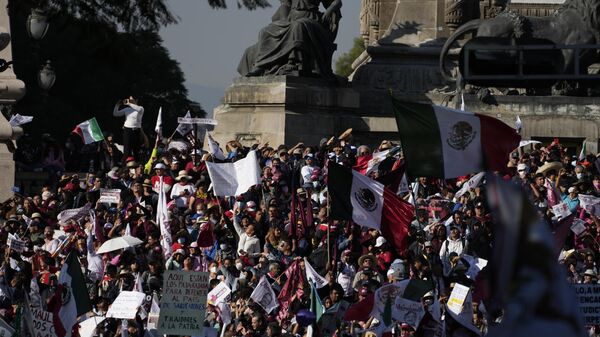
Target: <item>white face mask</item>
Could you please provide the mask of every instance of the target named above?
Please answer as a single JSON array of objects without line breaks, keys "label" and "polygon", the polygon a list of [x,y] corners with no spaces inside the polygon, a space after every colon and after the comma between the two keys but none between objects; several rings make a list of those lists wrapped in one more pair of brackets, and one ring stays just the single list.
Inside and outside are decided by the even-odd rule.
[{"label": "white face mask", "polygon": [[214,266],[213,266],[209,268],[209,270],[211,273],[215,273],[217,272],[217,268]]},{"label": "white face mask", "polygon": [[576,173],[576,175],[577,179],[581,179],[583,177],[583,173]]}]

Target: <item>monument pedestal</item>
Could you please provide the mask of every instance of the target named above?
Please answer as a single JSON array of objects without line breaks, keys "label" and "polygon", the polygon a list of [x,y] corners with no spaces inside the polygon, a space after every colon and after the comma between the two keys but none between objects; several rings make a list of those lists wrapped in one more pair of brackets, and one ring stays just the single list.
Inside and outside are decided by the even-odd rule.
[{"label": "monument pedestal", "polygon": [[232,85],[226,89],[222,104],[214,109],[214,118],[219,122],[213,133],[214,138],[222,144],[235,139],[246,145],[269,142],[272,147],[281,144],[293,145],[300,141],[310,144],[318,144],[322,138],[342,133],[348,124],[342,120],[348,118],[353,119],[359,118],[359,95],[345,83],[337,84],[326,80],[288,76],[269,76],[267,77],[248,77],[236,79]]}]

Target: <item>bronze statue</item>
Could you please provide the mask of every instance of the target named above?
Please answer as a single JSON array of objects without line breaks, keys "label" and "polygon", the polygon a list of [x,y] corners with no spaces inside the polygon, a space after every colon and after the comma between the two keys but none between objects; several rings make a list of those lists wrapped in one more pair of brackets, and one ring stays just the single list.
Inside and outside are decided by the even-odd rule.
[{"label": "bronze statue", "polygon": [[[510,11],[505,11],[493,18],[472,20],[458,28],[446,41],[441,52],[439,66],[442,74],[447,81],[457,81],[447,71],[445,64],[446,56],[450,48],[460,37],[469,32],[476,32],[476,37],[500,37],[517,39],[522,38],[532,38],[549,40],[557,45],[567,45],[596,44],[600,43],[600,0],[566,0],[564,4],[558,9],[555,15],[544,17],[535,17],[523,16]],[[575,64],[572,49],[563,49],[562,54],[564,62],[559,62],[560,66],[556,73],[563,73],[572,72]],[[599,59],[597,52],[586,51],[579,65],[584,69]]]},{"label": "bronze statue", "polygon": [[[335,40],[341,15],[340,10],[342,4],[341,0],[282,0],[281,5],[272,18],[272,22],[260,31],[258,43],[250,47],[246,50],[238,67],[238,72],[243,76],[288,75],[330,77],[333,76],[331,65],[332,55],[335,50]],[[325,13],[318,12],[321,1],[326,9]]]}]

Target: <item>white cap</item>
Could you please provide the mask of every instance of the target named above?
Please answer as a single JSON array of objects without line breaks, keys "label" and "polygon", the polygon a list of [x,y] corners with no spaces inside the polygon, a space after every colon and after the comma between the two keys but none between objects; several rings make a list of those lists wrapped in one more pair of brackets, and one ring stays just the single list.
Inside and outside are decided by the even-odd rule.
[{"label": "white cap", "polygon": [[157,169],[166,169],[166,165],[163,163],[157,163],[154,168]]},{"label": "white cap", "polygon": [[517,167],[517,169],[518,171],[523,170],[527,170],[527,168],[528,168],[526,164],[522,163],[519,163]]},{"label": "white cap", "polygon": [[384,238],[385,237],[379,236],[376,240],[375,248],[376,247],[380,247],[385,243],[388,241]]},{"label": "white cap", "polygon": [[575,192],[576,188],[575,190],[575,186],[574,188],[573,186],[569,188],[568,191],[570,193],[571,193]]}]

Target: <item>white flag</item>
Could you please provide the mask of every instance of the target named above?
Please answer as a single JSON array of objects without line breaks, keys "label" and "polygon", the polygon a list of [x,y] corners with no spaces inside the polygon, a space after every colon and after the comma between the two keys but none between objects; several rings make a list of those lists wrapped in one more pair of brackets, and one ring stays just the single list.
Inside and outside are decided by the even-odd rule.
[{"label": "white flag", "polygon": [[[193,126],[192,124],[188,124],[180,123],[176,130],[177,132],[183,136],[185,136],[193,130]],[[191,115],[189,111],[188,111],[184,117],[185,118],[191,118]]]},{"label": "white flag", "polygon": [[160,230],[161,234],[161,244],[165,258],[168,259],[172,254],[172,239],[170,229],[170,221],[168,213],[166,192],[165,194],[163,177],[160,175],[159,192],[157,210],[156,221],[159,225]]},{"label": "white flag", "polygon": [[463,183],[460,190],[455,194],[455,199],[458,200],[459,198],[470,190],[473,189],[479,185],[482,181],[485,175],[485,172],[480,172],[475,175],[468,180],[468,181]]},{"label": "white flag", "polygon": [[310,282],[315,285],[316,288],[319,289],[323,287],[328,283],[326,279],[318,274],[310,264],[306,257],[304,259],[305,263],[305,267],[307,278]]},{"label": "white flag", "polygon": [[372,158],[373,159],[369,160],[367,169],[365,173],[366,176],[369,176],[369,174],[379,169],[379,165],[382,161],[386,159],[388,154],[389,154],[390,150],[384,150],[386,151],[382,151],[374,153],[373,152]]},{"label": "white flag", "polygon": [[517,115],[515,123],[515,126],[516,132],[520,134],[522,129],[522,122],[519,116],[520,115]]},{"label": "white flag", "polygon": [[9,124],[12,126],[10,127],[14,127],[26,124],[32,121],[33,120],[33,116],[23,116],[19,114],[15,114],[17,115],[12,116],[9,122]]},{"label": "white flag", "polygon": [[261,172],[256,155],[255,151],[250,151],[246,157],[233,163],[216,163],[206,162],[207,169],[211,180],[215,196],[235,196],[244,194],[250,187],[261,184]]},{"label": "white flag", "polygon": [[227,286],[225,282],[221,282],[211,290],[207,295],[207,303],[211,305],[215,305],[215,306],[221,303],[222,302],[224,302],[231,293],[231,289]]},{"label": "white flag", "polygon": [[255,289],[251,294],[250,298],[259,305],[269,314],[278,306],[277,302],[277,298],[274,292],[265,276],[262,276],[261,279]]},{"label": "white flag", "polygon": [[208,134],[208,139],[209,151],[213,158],[220,160],[225,160],[226,158],[219,146],[219,144],[214,140],[210,134]]},{"label": "white flag", "polygon": [[159,137],[162,136],[162,107],[160,107],[159,110],[155,127],[155,131]]}]

